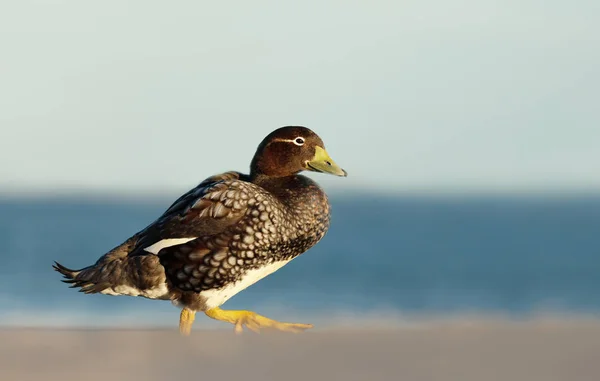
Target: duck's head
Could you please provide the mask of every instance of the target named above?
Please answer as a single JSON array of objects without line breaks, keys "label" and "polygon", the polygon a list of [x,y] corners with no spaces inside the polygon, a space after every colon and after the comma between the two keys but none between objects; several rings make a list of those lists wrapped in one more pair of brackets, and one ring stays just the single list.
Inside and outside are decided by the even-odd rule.
[{"label": "duck's head", "polygon": [[334,162],[326,151],[324,144],[320,137],[309,128],[298,126],[288,126],[277,129],[264,138],[258,147],[251,164],[251,176],[265,175],[271,177],[280,177],[289,176],[305,170],[326,173],[344,177],[348,174]]}]

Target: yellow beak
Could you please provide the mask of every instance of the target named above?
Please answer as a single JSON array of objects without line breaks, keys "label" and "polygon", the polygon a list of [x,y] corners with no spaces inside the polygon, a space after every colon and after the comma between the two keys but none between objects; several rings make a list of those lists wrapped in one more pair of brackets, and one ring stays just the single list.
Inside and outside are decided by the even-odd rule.
[{"label": "yellow beak", "polygon": [[347,177],[347,172],[338,166],[331,158],[324,148],[317,145],[315,155],[312,160],[306,161],[306,169],[317,172],[328,173],[333,175]]}]

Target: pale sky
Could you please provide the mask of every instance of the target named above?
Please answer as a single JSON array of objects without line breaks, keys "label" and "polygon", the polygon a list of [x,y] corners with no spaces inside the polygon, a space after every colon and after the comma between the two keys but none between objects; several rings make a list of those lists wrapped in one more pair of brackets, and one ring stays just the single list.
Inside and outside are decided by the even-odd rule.
[{"label": "pale sky", "polygon": [[231,1],[140,1],[3,1],[0,6],[0,192],[19,193],[72,192],[181,193],[208,176],[226,170],[246,171],[255,149],[265,135],[282,125],[305,125],[321,135],[331,156],[349,173],[348,179],[310,175],[330,189],[375,189],[381,191],[453,191],[512,192],[548,190],[600,191],[600,2],[594,1],[468,0],[368,1]]}]

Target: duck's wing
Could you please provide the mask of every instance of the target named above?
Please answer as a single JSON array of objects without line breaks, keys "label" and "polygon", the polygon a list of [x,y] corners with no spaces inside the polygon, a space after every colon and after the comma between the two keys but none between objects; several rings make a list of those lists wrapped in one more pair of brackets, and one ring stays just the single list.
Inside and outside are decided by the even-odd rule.
[{"label": "duck's wing", "polygon": [[172,252],[179,249],[185,243],[193,245],[197,237],[210,237],[224,231],[243,217],[247,210],[248,204],[253,202],[250,197],[258,189],[255,185],[246,181],[247,177],[237,172],[228,172],[208,178],[173,203],[164,214],[146,228],[128,239],[123,243],[99,258],[95,264],[79,270],[72,270],[55,262],[54,268],[66,278],[65,282],[72,284],[72,287],[80,287],[82,292],[89,293],[99,292],[114,295],[124,295],[143,296],[155,299],[169,298],[169,294],[164,286],[166,278],[175,279],[170,273],[165,274],[163,266],[172,273],[185,263],[172,258]]},{"label": "duck's wing", "polygon": [[249,196],[254,186],[247,182],[247,175],[232,171],[210,177],[205,180],[175,201],[159,218],[143,230],[136,234],[135,245],[129,256],[151,254],[158,254],[163,248],[181,244],[193,240],[198,237],[217,234],[238,221],[245,213]]}]

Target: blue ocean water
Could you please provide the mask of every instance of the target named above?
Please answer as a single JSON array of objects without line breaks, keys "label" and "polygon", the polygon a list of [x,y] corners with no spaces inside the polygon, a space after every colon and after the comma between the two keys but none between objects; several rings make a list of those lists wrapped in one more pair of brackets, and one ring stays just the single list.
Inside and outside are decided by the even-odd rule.
[{"label": "blue ocean water", "polygon": [[[515,197],[386,197],[365,194],[350,196],[332,194],[332,223],[330,231],[318,245],[280,270],[231,299],[224,307],[245,308],[286,316],[332,316],[336,314],[377,315],[378,311],[432,314],[497,311],[515,314],[528,313],[539,309],[592,313],[600,312],[600,198]],[[139,202],[112,200],[54,198],[50,199],[5,199],[0,202],[0,240],[2,247],[0,274],[0,325],[117,325],[121,324],[176,325],[179,313],[168,301],[152,301],[141,298],[85,295],[67,287],[51,266],[54,259],[73,269],[93,263],[101,255],[153,220],[168,207],[170,200]]]}]

